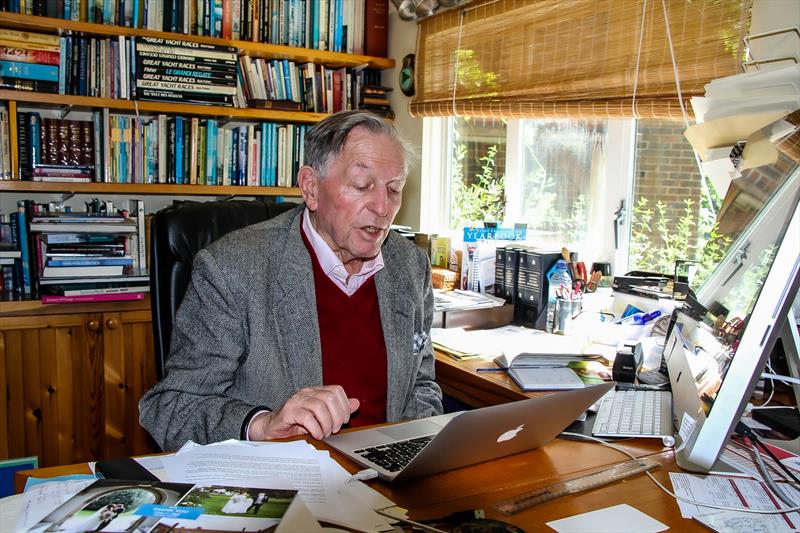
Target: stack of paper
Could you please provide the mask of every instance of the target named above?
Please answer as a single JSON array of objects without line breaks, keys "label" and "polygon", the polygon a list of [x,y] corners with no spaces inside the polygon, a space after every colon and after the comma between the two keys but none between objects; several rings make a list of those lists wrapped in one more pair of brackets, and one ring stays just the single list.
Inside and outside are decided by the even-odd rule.
[{"label": "stack of paper", "polygon": [[[720,194],[724,194],[730,180],[739,176],[741,170],[775,162],[779,154],[774,144],[793,131],[794,127],[782,118],[800,108],[800,65],[795,64],[774,70],[759,70],[713,80],[705,86],[705,97],[693,97],[691,101],[697,123],[686,130],[685,135],[703,162],[703,169],[711,178]],[[744,149],[739,158],[738,154],[730,155],[737,145],[744,140]]]},{"label": "stack of paper", "polygon": [[488,295],[482,294],[472,291],[458,290],[446,291],[439,289],[434,289],[434,311],[438,312],[441,311],[466,310],[496,307],[502,306],[505,302],[503,299]]},{"label": "stack of paper", "polygon": [[[387,518],[375,512],[376,509],[394,508],[393,515],[407,518],[393,502],[351,476],[348,472],[332,459],[327,451],[320,451],[304,441],[280,443],[227,441],[204,446],[190,442],[174,455],[144,458],[147,467],[164,482],[148,482],[176,487],[180,484],[190,490],[176,506],[156,510],[159,514],[145,515],[137,511],[125,513],[132,515],[168,517],[171,525],[179,518],[191,515],[191,503],[181,503],[194,492],[209,494],[220,490],[220,498],[229,502],[217,512],[207,509],[206,518],[216,520],[214,530],[227,530],[224,525],[238,518],[237,532],[252,530],[245,524],[257,508],[243,496],[239,509],[233,509],[238,502],[233,502],[236,487],[243,487],[242,495],[256,495],[260,489],[297,494],[280,520],[276,532],[305,532],[324,531],[323,526],[364,531],[390,531],[394,527]],[[72,515],[56,516],[55,511],[64,507],[63,503],[80,496],[95,479],[62,481],[38,485],[25,493],[18,518],[10,524],[14,530],[25,531],[39,523],[46,527],[54,526],[46,520],[51,516],[72,521]],[[191,518],[180,518],[183,527],[193,528]],[[9,526],[4,516],[1,525]]]},{"label": "stack of paper", "polygon": [[351,475],[331,458],[327,451],[320,451],[304,441],[280,443],[269,442],[261,443],[237,441],[227,441],[205,446],[194,445],[186,446],[173,456],[164,458],[163,463],[169,481],[199,483],[251,483],[258,478],[263,482],[268,480],[272,488],[295,488],[313,517],[322,523],[328,523],[364,531],[389,531],[394,527],[373,510],[394,506],[393,502],[362,483],[351,479]]},{"label": "stack of paper", "polygon": [[432,343],[436,348],[457,358],[480,357],[486,359],[493,359],[502,355],[509,361],[520,354],[585,354],[588,346],[578,338],[547,333],[542,331],[518,326],[510,325],[494,329],[466,331],[462,328],[431,328]]}]

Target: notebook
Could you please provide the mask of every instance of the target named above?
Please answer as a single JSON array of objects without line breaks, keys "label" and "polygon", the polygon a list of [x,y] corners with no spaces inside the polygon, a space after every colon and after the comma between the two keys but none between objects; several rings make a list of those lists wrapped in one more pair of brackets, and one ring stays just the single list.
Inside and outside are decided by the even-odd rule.
[{"label": "notebook", "polygon": [[541,447],[549,442],[613,387],[613,382],[573,390],[558,392],[530,399],[391,425],[341,433],[325,439],[326,443],[357,463],[377,471],[380,478],[389,481],[401,481],[445,471]]}]

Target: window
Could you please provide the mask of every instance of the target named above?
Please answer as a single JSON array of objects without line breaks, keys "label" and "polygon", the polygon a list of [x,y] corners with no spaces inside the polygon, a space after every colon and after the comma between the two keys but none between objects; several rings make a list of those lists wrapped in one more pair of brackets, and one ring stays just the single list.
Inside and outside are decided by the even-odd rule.
[{"label": "window", "polygon": [[[442,146],[441,150],[425,150],[423,157],[423,182],[429,198],[423,198],[423,204],[440,206],[423,215],[423,227],[438,232],[446,228],[458,239],[464,226],[498,221],[508,228],[517,222],[527,224],[529,243],[543,248],[560,249],[563,245],[580,252],[581,261],[612,261],[617,273],[635,269],[673,274],[677,260],[702,262],[700,272],[707,271],[721,259],[727,244],[719,239],[714,225],[724,194],[718,194],[712,181],[699,179],[697,159],[683,135],[684,123],[666,120],[510,120],[458,117],[426,120],[424,146]],[[797,164],[782,154],[776,164],[743,171],[746,179],[774,180],[789,173]],[[700,257],[708,240],[714,241],[709,257]],[[443,155],[438,161],[424,155],[431,152]],[[448,176],[445,180],[430,179],[438,175]]]}]

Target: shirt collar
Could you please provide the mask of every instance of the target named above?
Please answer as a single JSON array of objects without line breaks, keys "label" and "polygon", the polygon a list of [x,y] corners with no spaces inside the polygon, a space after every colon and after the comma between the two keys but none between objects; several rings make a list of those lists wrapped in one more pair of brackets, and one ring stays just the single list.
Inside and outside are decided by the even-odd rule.
[{"label": "shirt collar", "polygon": [[341,287],[350,295],[373,275],[384,267],[384,261],[380,250],[376,257],[363,263],[361,269],[358,273],[349,276],[345,267],[339,258],[316,230],[310,220],[310,211],[306,206],[302,219],[303,229],[324,273]]}]

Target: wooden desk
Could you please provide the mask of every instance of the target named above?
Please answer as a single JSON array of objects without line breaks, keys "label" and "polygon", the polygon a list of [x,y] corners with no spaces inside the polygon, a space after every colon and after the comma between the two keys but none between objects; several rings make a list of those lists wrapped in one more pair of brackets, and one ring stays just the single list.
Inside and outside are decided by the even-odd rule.
[{"label": "wooden desk", "polygon": [[[558,439],[540,449],[399,484],[391,484],[372,479],[369,484],[402,507],[409,509],[410,517],[415,520],[432,519],[448,515],[453,512],[472,509],[484,509],[488,517],[510,522],[529,532],[548,529],[545,522],[614,505],[626,503],[679,531],[706,531],[703,527],[690,520],[682,519],[676,502],[660,490],[644,474],[595,490],[558,499],[527,510],[510,517],[503,516],[490,507],[493,502],[560,481],[602,470],[606,467],[629,459],[620,453],[594,444]],[[669,488],[668,472],[677,470],[671,452],[661,448],[658,440],[638,439],[624,442],[622,446],[638,457],[648,456],[664,464],[663,468],[655,472],[656,477]],[[86,463],[18,472],[15,482],[19,491],[26,476],[49,477],[71,473],[89,473]],[[359,471],[359,467],[331,449],[331,456],[351,472]],[[323,443],[313,442],[318,449],[327,449]]]}]

